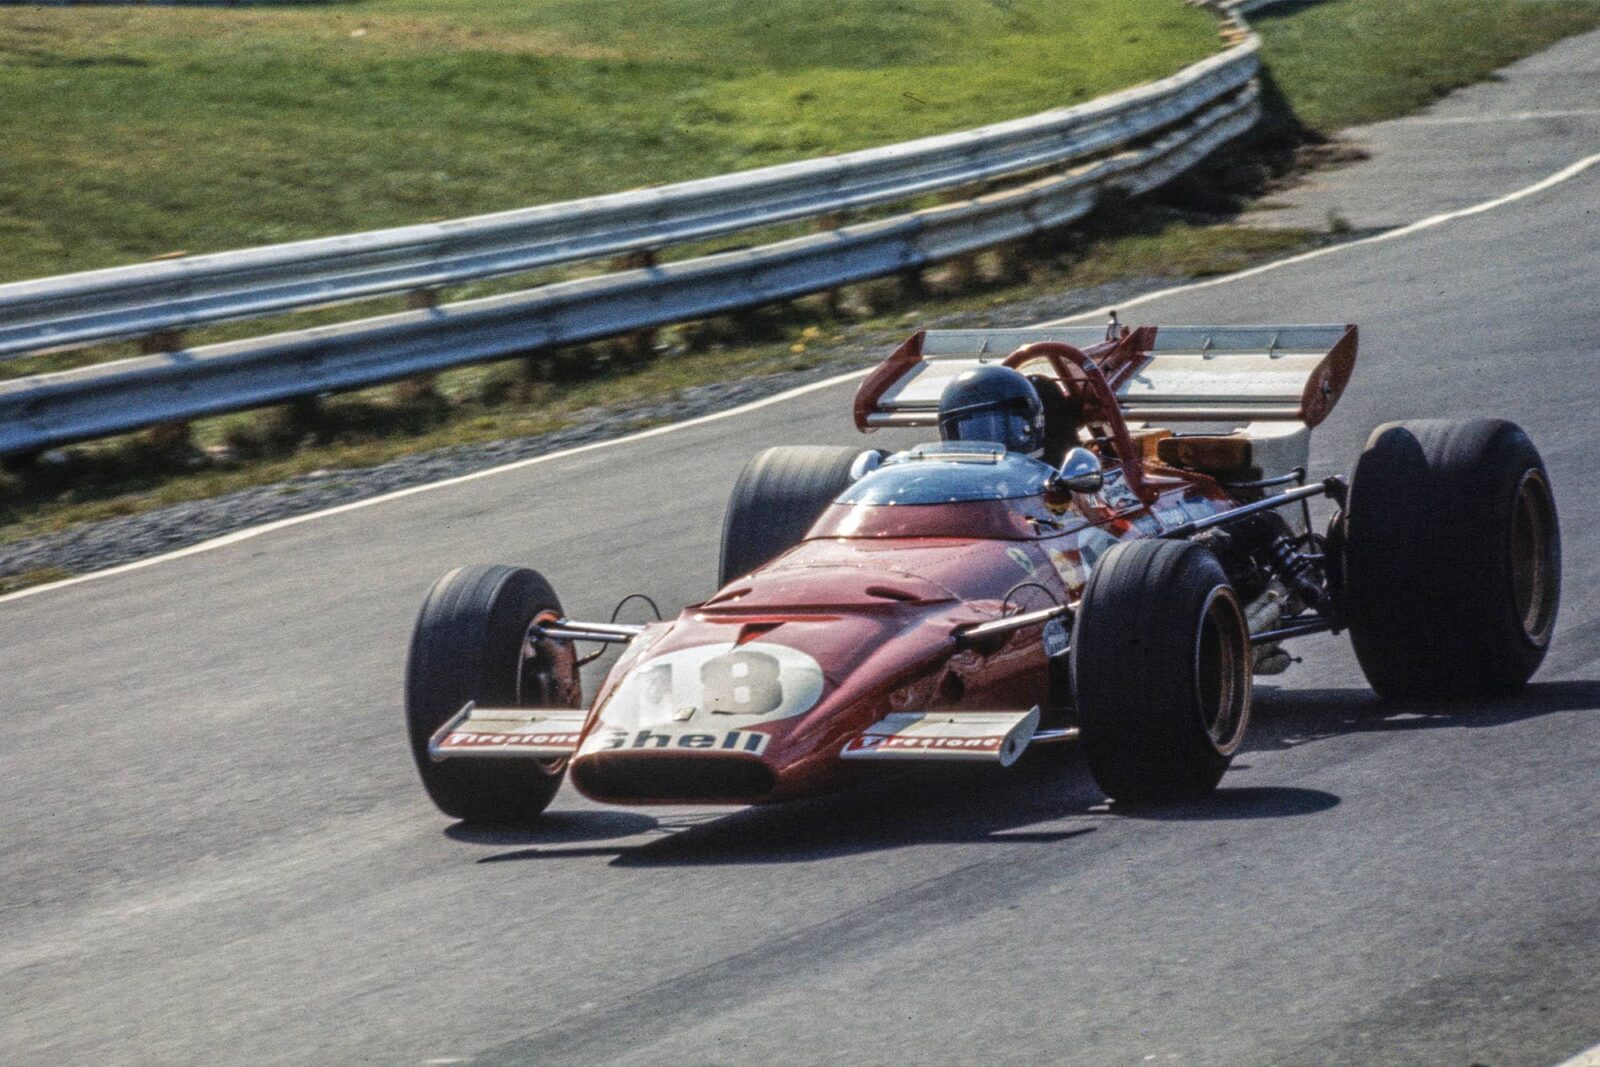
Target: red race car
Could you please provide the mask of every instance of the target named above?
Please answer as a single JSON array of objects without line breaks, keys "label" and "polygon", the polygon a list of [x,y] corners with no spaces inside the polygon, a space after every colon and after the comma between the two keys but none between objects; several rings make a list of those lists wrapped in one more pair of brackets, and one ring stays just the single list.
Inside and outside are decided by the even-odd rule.
[{"label": "red race car", "polygon": [[[1355,326],[1125,328],[1113,326],[916,333],[865,379],[854,401],[858,428],[939,426],[939,441],[898,453],[816,446],[768,448],[744,468],[726,511],[718,592],[669,620],[640,625],[572,621],[540,573],[510,566],[465,566],[438,579],[423,606],[411,643],[406,686],[408,733],[425,788],[443,812],[468,821],[517,822],[538,816],[568,773],[585,796],[612,803],[767,803],[835,788],[887,761],[984,761],[1008,766],[1032,747],[1078,741],[1097,784],[1118,802],[1160,802],[1203,795],[1216,787],[1249,726],[1252,676],[1286,669],[1285,642],[1308,633],[1348,631],[1367,680],[1384,697],[1437,700],[1512,691],[1526,682],[1547,652],[1560,596],[1560,545],[1555,506],[1541,456],[1518,426],[1499,420],[1399,422],[1370,435],[1352,477],[1307,481],[1310,430],[1328,416],[1355,367]],[[585,710],[579,645],[627,645]],[[1333,517],[1318,527],[1309,500],[1331,499]]]}]

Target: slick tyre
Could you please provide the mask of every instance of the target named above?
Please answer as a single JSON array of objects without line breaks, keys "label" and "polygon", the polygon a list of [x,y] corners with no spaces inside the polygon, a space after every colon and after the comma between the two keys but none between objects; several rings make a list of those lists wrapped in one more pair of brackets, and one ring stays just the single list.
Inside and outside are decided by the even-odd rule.
[{"label": "slick tyre", "polygon": [[1372,688],[1385,699],[1433,700],[1514,692],[1526,683],[1546,655],[1559,606],[1561,558],[1559,526],[1548,477],[1537,449],[1519,427],[1501,419],[1423,420],[1386,424],[1373,431],[1356,466],[1344,519],[1343,603],[1356,656]]},{"label": "slick tyre", "polygon": [[470,700],[483,707],[576,707],[580,703],[575,664],[568,658],[555,667],[524,655],[524,639],[531,623],[543,613],[562,614],[558,598],[546,580],[532,569],[482,565],[459,568],[439,578],[428,594],[414,629],[408,658],[405,703],[411,749],[427,793],[443,813],[465,821],[488,824],[519,824],[533,820],[549,805],[564,777],[565,761],[485,760],[459,759],[436,762],[428,754],[428,739]]},{"label": "slick tyre", "polygon": [[848,447],[786,446],[766,449],[749,461],[736,482],[725,514],[718,579],[719,588],[765,564],[798,543],[827,506],[850,484],[851,465],[862,450]]},{"label": "slick tyre", "polygon": [[1200,797],[1214,790],[1242,742],[1248,725],[1251,700],[1250,650],[1246,623],[1238,600],[1216,556],[1198,544],[1180,541],[1141,540],[1117,544],[1098,561],[1086,586],[1075,620],[1070,656],[1083,750],[1089,769],[1102,790],[1116,802],[1153,803]]}]

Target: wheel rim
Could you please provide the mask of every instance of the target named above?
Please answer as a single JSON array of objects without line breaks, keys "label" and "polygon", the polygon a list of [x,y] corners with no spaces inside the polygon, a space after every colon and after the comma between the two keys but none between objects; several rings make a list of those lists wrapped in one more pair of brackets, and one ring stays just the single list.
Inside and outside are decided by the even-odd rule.
[{"label": "wheel rim", "polygon": [[[560,667],[552,657],[558,655],[571,657],[572,653],[570,642],[536,639],[533,635],[534,628],[542,624],[553,624],[559,617],[555,612],[543,612],[530,623],[520,647],[516,691],[517,706],[525,707],[576,706],[576,702],[568,699],[558,678]],[[555,759],[537,761],[537,765],[549,775],[561,775],[569,762],[567,756]]]},{"label": "wheel rim", "polygon": [[1232,591],[1224,586],[1217,586],[1209,595],[1202,612],[1195,644],[1196,697],[1202,722],[1213,745],[1221,755],[1232,755],[1242,741],[1249,708],[1248,639],[1241,612]]},{"label": "wheel rim", "polygon": [[1547,644],[1554,618],[1558,584],[1555,516],[1551,494],[1542,472],[1531,468],[1520,479],[1514,497],[1511,534],[1511,574],[1514,609],[1527,640],[1537,645]]}]

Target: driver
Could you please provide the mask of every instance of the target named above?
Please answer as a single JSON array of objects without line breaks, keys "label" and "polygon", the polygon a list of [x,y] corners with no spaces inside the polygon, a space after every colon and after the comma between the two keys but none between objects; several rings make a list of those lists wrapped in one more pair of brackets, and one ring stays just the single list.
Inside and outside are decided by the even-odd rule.
[{"label": "driver", "polygon": [[1001,445],[1008,451],[1041,458],[1045,445],[1045,410],[1037,390],[1028,378],[1014,369],[997,364],[986,364],[960,371],[945,387],[939,399],[938,422],[941,438],[945,441],[978,441]]}]

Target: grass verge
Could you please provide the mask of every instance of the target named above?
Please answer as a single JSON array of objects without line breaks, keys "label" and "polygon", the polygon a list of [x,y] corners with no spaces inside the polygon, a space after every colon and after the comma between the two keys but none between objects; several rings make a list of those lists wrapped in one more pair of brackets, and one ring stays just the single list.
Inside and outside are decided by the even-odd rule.
[{"label": "grass verge", "polygon": [[1571,35],[1600,26],[1600,2],[1589,0],[1348,0],[1266,8],[1252,16],[1252,24],[1263,39],[1264,55],[1280,90],[1301,123],[1326,134],[1347,126],[1393,118],[1418,110],[1453,90],[1486,79],[1497,69]]},{"label": "grass verge", "polygon": [[32,586],[60,581],[73,576],[71,572],[59,567],[45,567],[33,569],[10,575],[0,575],[0,596]]},{"label": "grass verge", "polygon": [[1170,0],[921,0],[880,4],[850,0],[669,0],[369,0],[363,3],[222,9],[158,6],[0,8],[0,282],[94,268],[180,251],[195,253],[469,215],[738,170],[973,126],[1073,103],[1165,75],[1219,49],[1213,16]]}]

